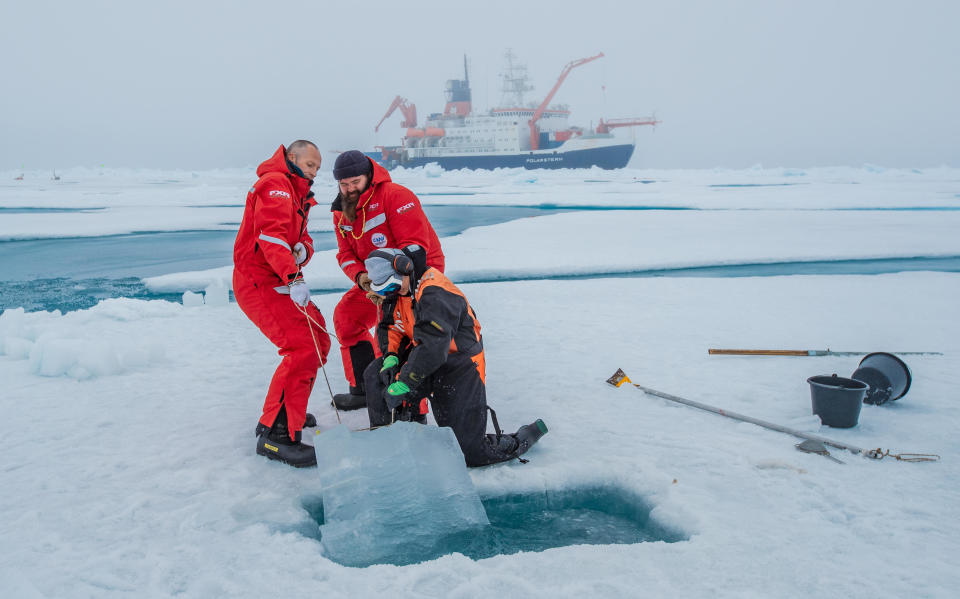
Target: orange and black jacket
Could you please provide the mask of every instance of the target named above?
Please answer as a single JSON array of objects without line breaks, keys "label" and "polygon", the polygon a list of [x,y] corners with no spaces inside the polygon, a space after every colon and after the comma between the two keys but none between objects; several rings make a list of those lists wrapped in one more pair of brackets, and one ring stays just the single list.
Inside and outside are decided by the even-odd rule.
[{"label": "orange and black jacket", "polygon": [[389,309],[384,311],[378,335],[383,353],[395,353],[401,356],[408,354],[396,380],[406,383],[411,389],[415,389],[445,364],[451,354],[461,353],[476,363],[481,379],[485,379],[485,371],[481,327],[472,308],[463,293],[440,270],[430,267],[420,278],[413,297],[401,297]]}]

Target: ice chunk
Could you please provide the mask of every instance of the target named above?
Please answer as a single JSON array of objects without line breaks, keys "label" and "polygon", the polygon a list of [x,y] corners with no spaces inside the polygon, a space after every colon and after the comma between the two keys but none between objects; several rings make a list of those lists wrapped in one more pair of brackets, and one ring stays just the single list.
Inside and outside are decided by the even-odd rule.
[{"label": "ice chunk", "polygon": [[316,436],[315,445],[322,488],[324,522],[320,527],[322,543],[327,556],[341,564],[359,566],[385,562],[398,563],[397,555],[403,563],[413,563],[432,549],[443,536],[459,531],[488,525],[489,521],[466,469],[462,453],[451,429],[406,422],[398,423],[372,431],[351,432],[344,425]]},{"label": "ice chunk", "polygon": [[182,298],[182,302],[185,307],[197,307],[203,305],[203,298],[202,294],[196,293],[189,291],[184,291]]},{"label": "ice chunk", "polygon": [[228,288],[222,283],[224,282],[218,280],[209,285],[205,290],[204,299],[204,304],[208,306],[221,306],[229,304],[229,295]]}]

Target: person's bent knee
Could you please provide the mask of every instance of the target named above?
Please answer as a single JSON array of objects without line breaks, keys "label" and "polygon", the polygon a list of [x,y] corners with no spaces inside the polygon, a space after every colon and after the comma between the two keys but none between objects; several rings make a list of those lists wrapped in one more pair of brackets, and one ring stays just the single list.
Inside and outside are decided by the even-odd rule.
[{"label": "person's bent knee", "polygon": [[317,350],[313,347],[307,348],[300,348],[286,353],[291,362],[292,369],[315,372],[320,368],[321,364],[320,358],[317,354]]}]

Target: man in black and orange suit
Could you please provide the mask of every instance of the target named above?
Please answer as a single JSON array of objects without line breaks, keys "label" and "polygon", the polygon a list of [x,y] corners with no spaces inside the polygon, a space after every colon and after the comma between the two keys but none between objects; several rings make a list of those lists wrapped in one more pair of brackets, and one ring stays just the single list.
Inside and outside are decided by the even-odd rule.
[{"label": "man in black and orange suit", "polygon": [[419,265],[403,250],[385,248],[372,252],[364,262],[372,292],[383,298],[377,338],[382,356],[371,363],[363,375],[371,427],[386,425],[397,419],[425,422],[428,398],[438,425],[452,427],[468,466],[482,466],[517,458],[528,450],[548,430],[541,419],[524,426],[512,434],[502,434],[494,412],[490,409],[496,434],[486,434],[487,410],[485,387],[485,363],[480,323],[464,294],[437,268]]}]

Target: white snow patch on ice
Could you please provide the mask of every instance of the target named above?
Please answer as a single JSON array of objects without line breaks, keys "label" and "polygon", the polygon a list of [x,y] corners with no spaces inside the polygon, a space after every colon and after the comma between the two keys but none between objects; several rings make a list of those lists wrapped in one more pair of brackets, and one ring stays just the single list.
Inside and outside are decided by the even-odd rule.
[{"label": "white snow patch on ice", "polygon": [[166,347],[158,336],[132,337],[110,326],[113,322],[127,322],[144,319],[171,318],[177,314],[181,306],[159,301],[145,302],[120,298],[102,301],[95,308],[62,314],[58,311],[48,312],[26,312],[21,308],[5,310],[0,316],[0,353],[12,358],[28,360],[30,371],[36,374],[49,377],[64,376],[81,379],[113,375],[165,362]]}]

